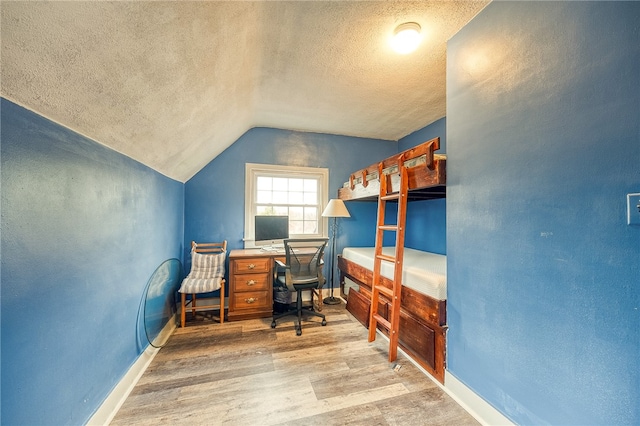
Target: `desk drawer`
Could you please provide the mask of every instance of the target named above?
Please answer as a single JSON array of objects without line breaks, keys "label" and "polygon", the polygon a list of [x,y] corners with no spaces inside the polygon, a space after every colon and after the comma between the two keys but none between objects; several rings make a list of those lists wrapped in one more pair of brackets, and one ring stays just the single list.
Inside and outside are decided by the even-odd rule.
[{"label": "desk drawer", "polygon": [[272,261],[270,258],[256,258],[252,259],[239,259],[234,261],[234,267],[233,274],[243,273],[268,272],[270,271],[270,265]]},{"label": "desk drawer", "polygon": [[259,291],[263,290],[265,291],[270,288],[269,283],[271,276],[270,274],[240,274],[234,276],[235,290],[236,292]]},{"label": "desk drawer", "polygon": [[269,302],[268,291],[255,291],[251,292],[237,293],[233,295],[233,306],[238,310],[250,309],[251,310],[258,310],[263,308],[267,308],[272,309],[269,306]]}]

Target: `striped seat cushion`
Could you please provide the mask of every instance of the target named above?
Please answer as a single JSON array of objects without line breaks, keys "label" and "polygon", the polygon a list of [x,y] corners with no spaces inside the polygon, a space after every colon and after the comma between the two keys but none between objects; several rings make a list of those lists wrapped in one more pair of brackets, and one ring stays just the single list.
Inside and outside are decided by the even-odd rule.
[{"label": "striped seat cushion", "polygon": [[179,293],[205,293],[215,291],[219,289],[225,273],[225,262],[226,252],[215,254],[202,254],[191,251],[192,261],[191,270],[189,274],[182,282]]}]

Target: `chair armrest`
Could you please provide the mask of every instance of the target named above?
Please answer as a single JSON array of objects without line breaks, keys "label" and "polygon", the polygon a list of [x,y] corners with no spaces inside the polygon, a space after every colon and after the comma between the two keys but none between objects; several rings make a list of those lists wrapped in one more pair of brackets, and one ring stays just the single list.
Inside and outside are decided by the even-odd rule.
[{"label": "chair armrest", "polygon": [[275,259],[275,261],[279,267],[285,268],[289,268],[289,266],[285,264],[281,261],[277,259]]}]

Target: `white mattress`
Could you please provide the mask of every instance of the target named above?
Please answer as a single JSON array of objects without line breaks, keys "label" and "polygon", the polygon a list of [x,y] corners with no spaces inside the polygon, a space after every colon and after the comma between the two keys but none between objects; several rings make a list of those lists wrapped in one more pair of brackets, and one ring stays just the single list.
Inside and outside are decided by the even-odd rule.
[{"label": "white mattress", "polygon": [[[443,255],[406,248],[404,251],[403,274],[403,285],[439,300],[446,300],[446,285],[447,281],[446,262],[446,255]],[[352,248],[348,247],[343,249],[342,256],[347,259],[369,270],[373,270],[373,263],[374,247],[366,247]],[[388,278],[393,279],[394,265],[389,262],[383,261],[381,267],[381,275]],[[394,247],[383,247],[383,254],[394,256]]]}]

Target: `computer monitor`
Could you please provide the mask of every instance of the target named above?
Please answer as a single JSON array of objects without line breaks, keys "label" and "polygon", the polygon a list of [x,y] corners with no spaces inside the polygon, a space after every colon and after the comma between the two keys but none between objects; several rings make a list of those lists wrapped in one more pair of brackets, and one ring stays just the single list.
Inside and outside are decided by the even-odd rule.
[{"label": "computer monitor", "polygon": [[265,249],[271,248],[275,245],[283,245],[283,240],[289,238],[289,221],[288,216],[256,215],[255,218],[255,233],[254,244],[257,246],[264,246]]}]

